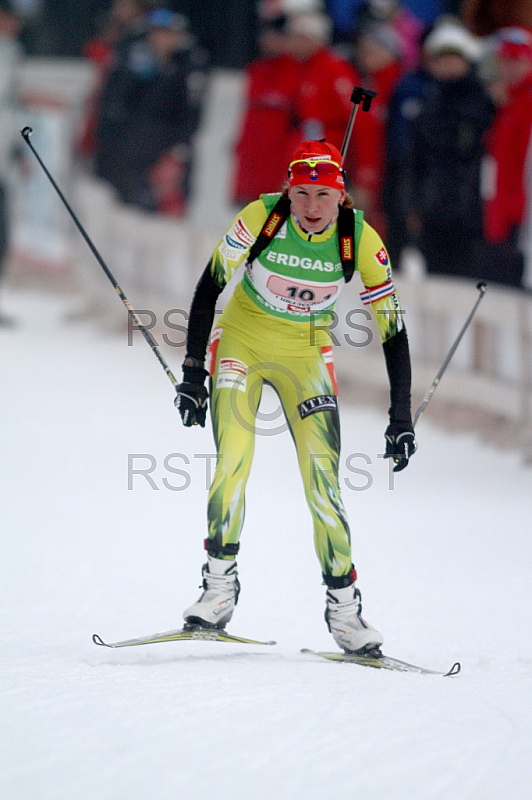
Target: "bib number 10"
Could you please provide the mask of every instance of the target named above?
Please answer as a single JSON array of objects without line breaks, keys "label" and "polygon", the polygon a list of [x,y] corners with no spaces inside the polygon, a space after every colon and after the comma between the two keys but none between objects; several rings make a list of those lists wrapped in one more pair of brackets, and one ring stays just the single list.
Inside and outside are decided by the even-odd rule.
[{"label": "bib number 10", "polygon": [[302,289],[297,286],[290,286],[286,288],[286,292],[288,296],[292,299],[298,299],[302,301],[308,302],[312,302],[315,298],[315,292],[309,289]]},{"label": "bib number 10", "polygon": [[277,275],[271,275],[268,279],[267,284],[267,288],[275,295],[297,302],[309,304],[314,304],[326,302],[336,295],[338,288],[335,284],[324,284],[323,286],[304,284],[306,283],[294,284],[293,281]]}]

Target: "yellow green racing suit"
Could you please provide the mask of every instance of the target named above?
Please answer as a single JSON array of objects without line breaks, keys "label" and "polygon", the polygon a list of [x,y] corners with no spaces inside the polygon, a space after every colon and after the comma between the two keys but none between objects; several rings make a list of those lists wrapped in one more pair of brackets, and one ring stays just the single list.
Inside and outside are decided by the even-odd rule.
[{"label": "yellow green racing suit", "polygon": [[[324,233],[308,234],[290,215],[270,243],[245,271],[210,336],[207,363],[210,379],[211,414],[218,459],[208,501],[208,551],[217,557],[230,558],[237,552],[245,511],[245,489],[251,466],[257,433],[268,433],[257,424],[257,412],[264,384],[270,384],[277,391],[295,446],[306,498],[313,520],[315,547],[324,577],[330,582],[352,574],[351,537],[338,482],[340,439],[337,392],[331,339],[326,324],[331,322],[334,305],[345,284],[335,221]],[[364,284],[363,301],[371,306],[383,343],[404,328],[387,253],[379,234],[364,221],[361,211],[354,211],[355,264]],[[216,247],[210,263],[208,278],[220,292],[246,257],[280,195],[264,195],[241,211]],[[192,313],[189,325],[189,354],[201,359],[202,353],[190,347],[191,329],[194,319]]]}]

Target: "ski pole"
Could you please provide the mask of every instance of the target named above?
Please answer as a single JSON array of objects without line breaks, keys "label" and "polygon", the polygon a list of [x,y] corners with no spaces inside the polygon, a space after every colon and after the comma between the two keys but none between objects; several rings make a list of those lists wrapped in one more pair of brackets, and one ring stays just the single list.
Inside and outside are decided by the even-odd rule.
[{"label": "ski pole", "polygon": [[486,282],[482,281],[477,284],[477,288],[479,295],[470,313],[443,363],[425,397],[416,412],[413,419],[414,428],[419,419],[424,412],[440,381],[459,344],[473,317],[486,291],[487,287]]},{"label": "ski pole", "polygon": [[372,100],[377,96],[377,92],[363,88],[359,86],[355,86],[350,99],[353,104],[341,149],[342,161],[348,149],[353,127],[361,103],[364,112],[370,111]]},{"label": "ski pole", "polygon": [[142,333],[145,339],[175,388],[177,381],[166,361],[160,352],[152,335],[142,324],[133,308],[82,225],[31,142],[30,138],[33,132],[31,127],[26,126],[21,131],[21,135],[35,156],[43,170],[96,259],[104,271],[137,327]]}]

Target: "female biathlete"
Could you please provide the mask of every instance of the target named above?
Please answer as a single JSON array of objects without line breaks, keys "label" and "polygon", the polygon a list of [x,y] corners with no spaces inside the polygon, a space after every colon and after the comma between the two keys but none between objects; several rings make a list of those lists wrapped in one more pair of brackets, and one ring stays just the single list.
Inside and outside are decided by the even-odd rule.
[{"label": "female biathlete", "polygon": [[[394,471],[403,470],[416,448],[410,408],[411,375],[408,342],[385,248],[378,234],[364,222],[360,211],[346,211],[353,205],[346,193],[340,151],[325,140],[304,142],[295,153],[289,168],[289,184],[282,195],[264,195],[244,208],[220,241],[197,286],[191,307],[182,383],[178,385],[176,402],[184,424],[205,426],[208,393],[204,382],[209,375],[212,421],[218,459],[208,501],[207,561],[202,570],[204,591],[198,601],[184,611],[186,625],[223,628],[231,618],[240,592],[236,562],[244,513],[244,495],[254,450],[255,419],[264,382],[271,384],[278,393],[295,444],[306,497],[313,518],[315,547],[327,589],[325,619],[338,646],[350,652],[375,649],[384,641],[381,635],[361,617],[361,595],[355,584],[356,572],[352,562],[350,533],[338,482],[340,440],[337,393],[328,327],[335,302],[349,277],[349,266],[359,271],[365,288],[361,298],[371,306],[382,339],[391,392],[390,422],[386,431],[386,456],[395,459]],[[247,257],[246,269],[210,338],[207,372],[205,359],[217,298],[240,263]]]}]

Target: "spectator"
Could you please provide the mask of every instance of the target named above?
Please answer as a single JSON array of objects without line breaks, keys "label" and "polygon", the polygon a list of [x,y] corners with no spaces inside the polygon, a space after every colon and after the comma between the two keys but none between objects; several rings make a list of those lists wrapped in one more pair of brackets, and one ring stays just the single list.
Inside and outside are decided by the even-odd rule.
[{"label": "spectator", "polygon": [[183,213],[188,192],[192,137],[198,125],[206,75],[206,54],[196,46],[188,31],[186,18],[167,9],[156,9],[147,16],[147,34],[133,42],[126,54],[111,70],[103,93],[98,135],[97,172],[114,186],[121,200],[149,211],[159,211],[175,216]]},{"label": "spectator", "polygon": [[116,46],[120,40],[122,33],[122,28],[116,17],[111,13],[102,16],[99,22],[98,29],[96,35],[85,44],[83,50],[82,55],[93,62],[97,67],[104,68],[112,62]]},{"label": "spectator", "polygon": [[411,11],[396,0],[367,0],[359,10],[356,20],[356,28],[358,33],[366,27],[385,23],[394,29],[398,37],[402,63],[407,70],[413,70],[417,68],[419,60],[419,41],[423,31],[423,24]]},{"label": "spectator", "polygon": [[[233,202],[240,205],[249,203],[263,192],[274,192],[280,190],[287,177],[285,149],[290,136],[292,117],[292,102],[297,86],[298,64],[294,57],[286,52],[287,42],[285,32],[286,16],[276,15],[270,18],[262,19],[258,41],[261,56],[246,69],[246,90],[241,130],[236,150],[236,170],[232,194]],[[263,158],[265,153],[269,154],[268,159]]]},{"label": "spectator", "polygon": [[154,0],[113,0],[109,12],[101,15],[96,21],[97,34],[85,43],[83,50],[83,55],[101,66],[107,64],[115,57],[126,52],[134,42],[145,35],[145,15],[154,4]]},{"label": "spectator", "polygon": [[346,159],[347,171],[352,180],[351,194],[356,207],[364,211],[367,220],[381,236],[385,236],[385,223],[382,193],[384,179],[386,124],[388,108],[392,93],[402,73],[400,40],[393,28],[383,23],[364,27],[357,37],[355,47],[356,61],[361,73],[363,86],[377,92],[377,97],[373,100],[370,113],[361,115],[353,130],[352,145]]},{"label": "spectator", "polygon": [[[10,165],[14,159],[23,164],[24,157],[18,144],[19,139],[15,116],[15,94],[17,70],[21,57],[21,49],[17,37],[20,27],[20,21],[7,2],[1,0],[0,5],[0,279],[4,270],[9,246],[9,179]],[[10,327],[14,322],[0,311],[0,327]]]},{"label": "spectator", "polygon": [[341,147],[351,108],[350,98],[353,86],[360,83],[360,76],[350,63],[334,54],[329,46],[332,30],[332,23],[326,15],[319,12],[308,12],[289,15],[286,29],[288,37],[288,50],[299,60],[299,90],[295,98],[294,111],[296,127],[285,153],[285,160],[289,158],[289,154],[304,140],[317,140],[324,138],[337,147]]},{"label": "spectator", "polygon": [[411,174],[411,227],[413,234],[419,234],[419,243],[429,273],[478,276],[478,260],[482,236],[482,205],[480,193],[480,172],[485,134],[493,119],[494,107],[473,67],[479,50],[476,40],[460,25],[447,22],[436,26],[427,38],[424,47],[429,75],[424,105],[413,126]]},{"label": "spectator", "polygon": [[124,130],[128,123],[129,101],[134,81],[133,72],[139,67],[135,62],[135,48],[146,40],[145,15],[148,0],[116,0],[112,7],[112,13],[119,21],[121,32],[118,40],[114,46],[110,63],[103,68],[102,85],[96,88],[98,106],[95,120],[87,120],[87,129],[82,136],[82,143],[90,152],[94,151],[95,159],[94,169],[97,175],[116,187],[120,184],[122,169],[120,141]]},{"label": "spectator", "polygon": [[425,99],[428,75],[422,55],[419,68],[413,72],[408,72],[403,75],[393,92],[389,103],[386,124],[385,169],[382,194],[387,236],[387,249],[396,273],[400,267],[402,254],[405,248],[413,244],[408,228],[408,165],[410,161],[412,149],[412,131],[413,123],[420,113]]},{"label": "spectator", "polygon": [[497,52],[501,81],[505,96],[497,111],[488,142],[490,184],[487,188],[485,207],[484,227],[487,243],[484,255],[484,278],[518,287],[523,286],[524,257],[523,253],[524,243],[520,237],[522,227],[526,220],[530,201],[530,189],[527,178],[527,155],[530,151],[532,124],[532,32],[522,28],[507,28],[500,31]]},{"label": "spectator", "polygon": [[143,21],[143,6],[134,0],[115,0],[109,13],[102,17],[97,35],[86,43],[83,50],[83,56],[93,62],[97,71],[94,89],[87,100],[86,112],[79,138],[78,149],[82,155],[89,157],[93,155],[96,145],[95,139],[98,122],[99,109],[102,101],[102,93],[108,74],[117,56],[117,49],[126,45],[132,34],[143,30],[140,26]]}]

